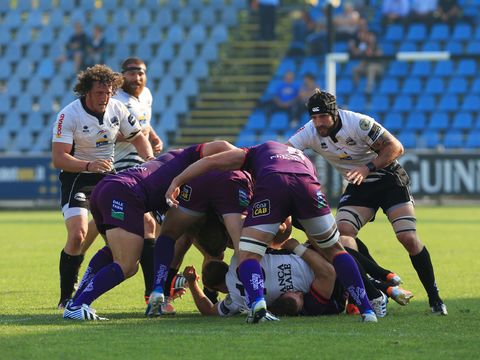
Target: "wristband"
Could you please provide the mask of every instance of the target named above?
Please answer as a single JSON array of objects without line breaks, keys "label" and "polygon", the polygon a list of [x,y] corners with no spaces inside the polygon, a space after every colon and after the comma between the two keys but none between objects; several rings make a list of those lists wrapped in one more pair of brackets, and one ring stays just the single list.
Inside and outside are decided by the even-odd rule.
[{"label": "wristband", "polygon": [[298,244],[293,250],[293,251],[297,256],[302,257],[305,252],[307,249],[307,247],[302,244]]},{"label": "wristband", "polygon": [[374,163],[372,162],[368,162],[366,165],[369,171],[372,172],[376,171],[377,169]]},{"label": "wristband", "polygon": [[87,173],[89,170],[89,166],[91,162],[89,161],[88,163],[87,161],[86,168]]}]

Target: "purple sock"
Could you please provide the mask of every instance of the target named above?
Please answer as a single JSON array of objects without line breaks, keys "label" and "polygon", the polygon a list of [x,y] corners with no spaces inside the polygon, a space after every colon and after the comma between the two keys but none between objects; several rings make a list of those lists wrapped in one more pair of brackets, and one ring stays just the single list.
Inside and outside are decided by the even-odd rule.
[{"label": "purple sock", "polygon": [[334,256],[333,263],[338,279],[354,300],[359,309],[362,314],[368,310],[372,310],[370,303],[365,291],[364,284],[356,263],[352,257],[346,251]]},{"label": "purple sock", "polygon": [[92,257],[75,294],[72,298],[72,300],[76,300],[76,299],[83,291],[88,284],[93,278],[99,270],[100,270],[104,267],[113,262],[113,259],[110,247],[106,246],[101,249]]},{"label": "purple sock", "polygon": [[169,270],[174,254],[174,249],[175,241],[171,238],[164,235],[160,235],[157,239],[155,243],[154,256],[154,275],[155,273],[154,282],[154,289],[163,292],[166,280]]},{"label": "purple sock", "polygon": [[100,270],[88,284],[81,294],[77,298],[72,304],[72,306],[80,306],[81,304],[85,304],[89,305],[97,298],[122,282],[125,278],[123,272],[121,268],[117,263],[113,262]]},{"label": "purple sock", "polygon": [[239,278],[243,284],[249,300],[249,305],[258,300],[264,297],[264,281],[263,272],[259,262],[255,259],[247,259],[240,264],[238,268],[238,274]]}]

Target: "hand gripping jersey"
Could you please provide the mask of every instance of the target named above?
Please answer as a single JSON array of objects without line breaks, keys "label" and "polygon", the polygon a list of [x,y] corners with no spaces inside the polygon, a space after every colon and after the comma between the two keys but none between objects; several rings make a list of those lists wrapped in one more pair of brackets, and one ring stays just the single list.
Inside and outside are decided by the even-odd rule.
[{"label": "hand gripping jersey", "polygon": [[[142,129],[150,126],[152,111],[152,104],[153,100],[152,95],[149,89],[146,86],[138,98],[129,94],[123,90],[119,90],[113,98],[114,98],[122,102],[130,112],[138,121]],[[128,142],[122,141],[116,143],[114,156],[115,162],[115,167],[118,172],[132,166],[143,163],[144,161],[138,154],[136,148]]]},{"label": "hand gripping jersey", "polygon": [[133,115],[131,115],[126,107],[119,101],[111,98],[104,113],[103,119],[99,120],[98,118],[86,111],[80,99],[77,99],[60,111],[53,128],[53,135],[52,142],[59,142],[73,145],[72,154],[75,158],[82,160],[91,161],[98,159],[109,159],[113,160],[115,140],[119,131],[129,141],[142,129]]},{"label": "hand gripping jersey", "polygon": [[[320,154],[345,177],[347,171],[366,164],[376,158],[377,154],[371,149],[371,145],[385,132],[384,128],[372,118],[366,115],[349,111],[338,109],[339,118],[338,121],[341,121],[341,127],[334,137],[320,137],[315,128],[313,121],[310,121],[287,141],[295,147],[301,150],[309,148]],[[378,174],[371,174],[365,181],[374,181],[378,179]]]},{"label": "hand gripping jersey", "polygon": [[[307,264],[299,256],[295,255],[265,254],[260,263],[265,273],[265,298],[268,305],[287,291],[300,291],[304,293],[308,293],[314,278],[313,272]],[[233,255],[226,278],[226,282],[229,292],[226,298],[220,302],[216,304],[218,313],[222,316],[228,316],[243,312],[248,311],[248,297],[241,282],[236,275],[237,263],[237,259]]]}]

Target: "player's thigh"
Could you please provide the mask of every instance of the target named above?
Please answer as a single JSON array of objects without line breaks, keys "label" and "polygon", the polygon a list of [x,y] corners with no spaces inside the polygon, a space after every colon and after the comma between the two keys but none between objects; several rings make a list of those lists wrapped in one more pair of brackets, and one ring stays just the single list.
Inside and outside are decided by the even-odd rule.
[{"label": "player's thigh", "polygon": [[144,241],[142,236],[127,231],[121,228],[118,227],[106,230],[107,242],[111,250],[114,261],[120,265],[126,277],[133,275],[136,272],[137,264],[140,258]]},{"label": "player's thigh", "polygon": [[168,236],[175,240],[187,231],[189,228],[202,219],[203,214],[198,214],[200,215],[185,212],[178,208],[170,208],[167,212],[163,221],[161,228],[160,234]]}]

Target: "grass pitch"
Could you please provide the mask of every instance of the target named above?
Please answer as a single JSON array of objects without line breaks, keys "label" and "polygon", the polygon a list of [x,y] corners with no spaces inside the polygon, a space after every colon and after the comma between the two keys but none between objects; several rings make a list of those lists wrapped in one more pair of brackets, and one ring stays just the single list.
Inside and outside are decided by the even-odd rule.
[{"label": "grass pitch", "polygon": [[[477,359],[480,351],[480,287],[477,282],[480,274],[479,256],[480,252],[480,209],[473,207],[419,207],[417,211],[419,235],[428,247],[434,263],[438,285],[449,312],[449,317],[437,317],[430,315],[426,296],[406,253],[396,240],[385,217],[379,213],[377,220],[363,229],[360,236],[380,263],[401,275],[406,288],[414,292],[415,296],[410,305],[402,307],[390,301],[388,316],[375,324],[361,324],[358,317],[341,316],[309,318],[282,318],[279,323],[271,324],[247,325],[243,316],[225,319],[199,316],[189,293],[176,302],[177,316],[167,318],[149,319],[143,318],[143,279],[140,273],[95,301],[93,305],[100,315],[110,318],[109,322],[82,323],[63,320],[61,311],[54,309],[59,295],[58,263],[59,253],[64,244],[66,233],[60,211],[44,212],[0,212],[0,359],[160,359],[164,358],[199,359],[344,359]],[[186,257],[184,265],[194,264],[200,269],[201,259],[199,253],[192,249]],[[98,240],[87,254],[82,271],[102,241]]]}]

